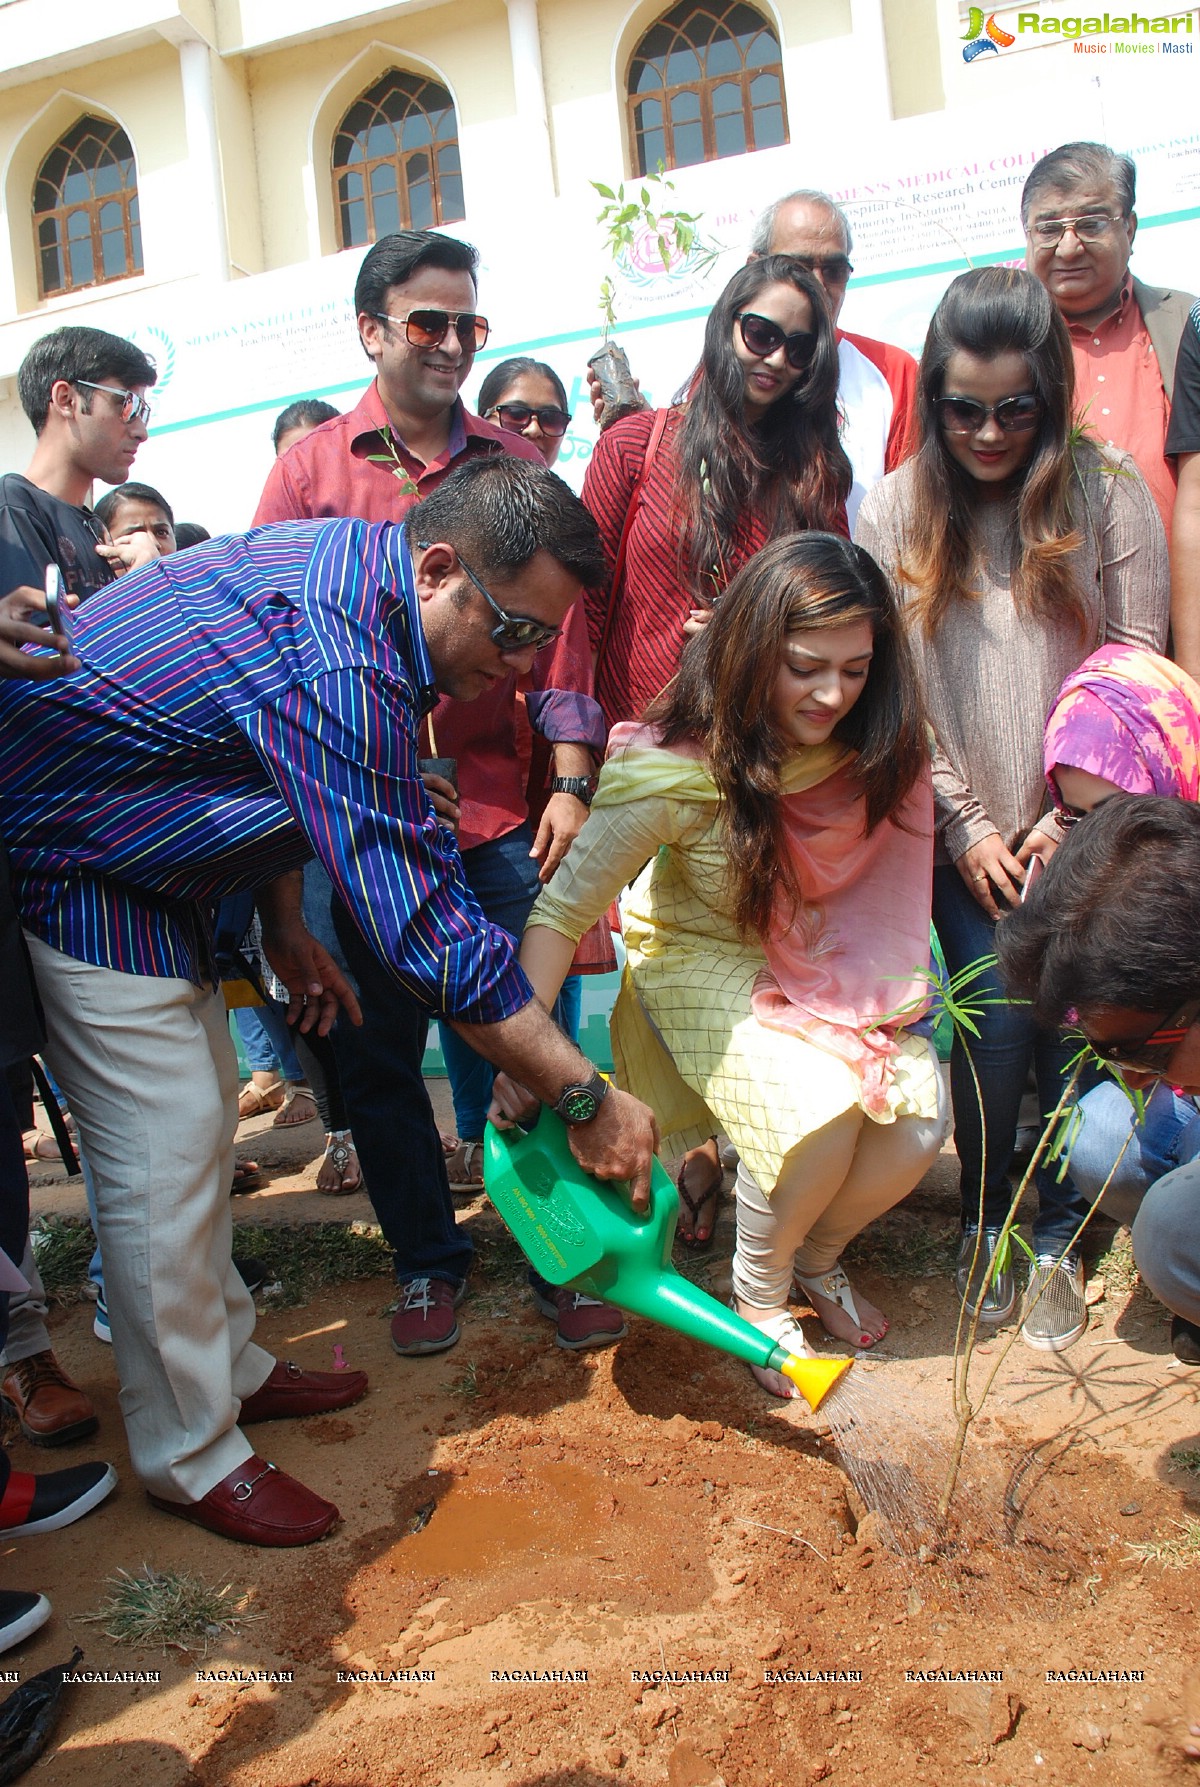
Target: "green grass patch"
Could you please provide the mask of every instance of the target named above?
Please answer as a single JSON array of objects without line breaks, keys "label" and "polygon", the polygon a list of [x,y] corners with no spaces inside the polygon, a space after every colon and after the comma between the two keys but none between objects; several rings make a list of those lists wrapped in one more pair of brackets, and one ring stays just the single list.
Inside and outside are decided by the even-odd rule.
[{"label": "green grass patch", "polygon": [[95,1247],[95,1239],[89,1223],[84,1219],[48,1216],[37,1219],[31,1227],[31,1238],[38,1269],[48,1296],[57,1303],[72,1303],[80,1300],[86,1286],[89,1262]]},{"label": "green grass patch", "polygon": [[947,1275],[954,1269],[959,1241],[959,1225],[941,1219],[917,1218],[907,1212],[895,1211],[877,1219],[849,1244],[842,1255],[846,1266],[865,1266],[892,1278],[927,1278]]},{"label": "green grass patch", "polygon": [[81,1616],[83,1620],[102,1624],[106,1636],[117,1643],[140,1647],[173,1648],[205,1657],[214,1640],[238,1635],[243,1625],[264,1616],[249,1605],[251,1596],[228,1583],[217,1586],[187,1572],[158,1571],[145,1564],[137,1575],[122,1570],[105,1582],[111,1593],[95,1613]]},{"label": "green grass patch", "polygon": [[365,1223],[259,1227],[245,1223],[234,1227],[233,1253],[261,1259],[268,1271],[268,1282],[275,1281],[281,1289],[271,1292],[268,1301],[274,1308],[299,1305],[321,1288],[350,1281],[393,1275],[392,1252],[377,1226]]},{"label": "green grass patch", "polygon": [[1107,1294],[1118,1296],[1128,1294],[1139,1281],[1134,1259],[1131,1235],[1127,1228],[1120,1228],[1113,1237],[1108,1249],[1098,1258],[1092,1270],[1092,1275],[1102,1277],[1105,1281]]},{"label": "green grass patch", "polygon": [[1180,1447],[1171,1448],[1170,1456],[1172,1463],[1182,1469],[1200,1475],[1200,1447]]}]

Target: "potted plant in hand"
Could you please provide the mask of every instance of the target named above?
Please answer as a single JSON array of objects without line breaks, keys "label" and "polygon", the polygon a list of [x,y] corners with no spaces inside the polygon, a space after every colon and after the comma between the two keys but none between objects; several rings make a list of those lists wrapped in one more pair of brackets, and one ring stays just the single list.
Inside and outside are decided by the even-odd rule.
[{"label": "potted plant in hand", "polygon": [[[590,182],[605,204],[596,219],[602,229],[608,257],[614,268],[622,254],[628,254],[642,236],[651,237],[666,272],[677,257],[698,256],[697,271],[704,271],[716,258],[717,248],[701,244],[698,228],[699,216],[676,209],[669,201],[675,187],[665,178],[661,162],[657,174],[647,176],[631,197],[622,182],[615,190],[597,181]],[[599,424],[603,429],[621,417],[642,410],[646,405],[633,379],[624,350],[608,339],[615,324],[616,287],[611,271],[602,278],[598,304],[605,322],[603,344],[586,362],[600,384],[604,405]]]}]

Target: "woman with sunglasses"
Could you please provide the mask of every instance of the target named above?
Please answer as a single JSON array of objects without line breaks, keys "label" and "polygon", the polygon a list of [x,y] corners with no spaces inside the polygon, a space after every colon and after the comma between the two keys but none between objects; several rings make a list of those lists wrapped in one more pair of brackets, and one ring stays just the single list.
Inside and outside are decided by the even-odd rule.
[{"label": "woman with sunglasses", "polygon": [[[841,537],[812,531],[772,541],[739,572],[644,723],[616,727],[589,823],[528,920],[520,957],[540,1001],[552,1003],[578,938],[635,875],[622,903],[629,966],[612,1025],[620,1081],[653,1104],[666,1142],[687,1143],[721,1124],[739,1150],[734,1296],[737,1311],[776,1340],[808,1351],[789,1305],[794,1289],[838,1342],[869,1348],[887,1332],[887,1318],[848,1282],[839,1257],[852,1236],[914,1188],[941,1146],[941,1081],[929,1043],[910,1029],[926,1006],[933,805],[927,744],[910,649],[889,586],[869,556]],[[498,1078],[499,1110],[513,1117],[529,1099]],[[794,1393],[776,1372],[753,1372],[775,1396]]]},{"label": "woman with sunglasses", "polygon": [[[932,318],[919,370],[918,413],[921,443],[915,457],[867,494],[855,535],[881,561],[905,603],[936,740],[934,776],[938,831],[933,916],[951,975],[993,954],[995,921],[1020,901],[1031,861],[1059,835],[1046,795],[1041,763],[1043,719],[1064,676],[1108,640],[1161,650],[1167,634],[1168,578],[1163,530],[1148,490],[1129,456],[1092,443],[1073,423],[1073,360],[1066,328],[1042,284],[1025,272],[983,267],[954,279]],[[973,982],[979,1038],[955,1040],[951,1065],[963,1228],[956,1279],[960,1294],[989,1321],[1004,1322],[1015,1307],[1016,1290],[1008,1259],[991,1260],[1010,1195],[1008,1181],[1021,1101],[1032,1062],[1042,1112],[1054,1109],[1073,1048],[1007,1000],[990,970]],[[1043,1165],[1036,1175],[1039,1202],[1022,1336],[1033,1348],[1060,1351],[1087,1326],[1082,1263],[1068,1245],[1087,1205],[1069,1177]]]},{"label": "woman with sunglasses", "polygon": [[528,356],[517,356],[500,363],[489,372],[481,385],[478,397],[479,414],[508,432],[522,435],[538,449],[549,467],[556,463],[570,419],[565,387],[553,368]]},{"label": "woman with sunglasses", "polygon": [[[1118,796],[1152,795],[1194,802],[1200,799],[1200,686],[1169,659],[1116,644],[1094,653],[1064,681],[1046,722],[1044,748],[1046,777],[1059,825],[1066,831],[1103,803]],[[1080,1192],[1113,1220],[1132,1225],[1149,1188],[1165,1173],[1200,1157],[1200,1116],[1193,1093],[1176,1090],[1167,1076],[1185,1032],[1200,1014],[1200,1001],[1191,1000],[1150,1032],[1142,1021],[1138,1037],[1096,1049],[1132,1085],[1146,1088],[1139,1115],[1123,1088],[1106,1080],[1080,1100],[1081,1123],[1071,1149],[1070,1170]],[[1200,1363],[1200,1329],[1188,1337],[1182,1318],[1176,1317],[1172,1336],[1177,1357]]]},{"label": "woman with sunglasses", "polygon": [[[845,506],[853,475],[837,433],[837,337],[820,284],[797,260],[776,254],[749,263],[733,276],[709,314],[700,366],[670,409],[643,411],[615,423],[600,437],[584,478],[583,499],[598,522],[616,579],[608,591],[584,593],[592,645],[597,655],[595,692],[608,726],[637,719],[676,675],[685,639],[703,624],[735,574],[772,538],[810,528],[846,533]],[[714,1139],[686,1157],[679,1168],[682,1242],[698,1249],[712,1244],[723,1176]]]}]

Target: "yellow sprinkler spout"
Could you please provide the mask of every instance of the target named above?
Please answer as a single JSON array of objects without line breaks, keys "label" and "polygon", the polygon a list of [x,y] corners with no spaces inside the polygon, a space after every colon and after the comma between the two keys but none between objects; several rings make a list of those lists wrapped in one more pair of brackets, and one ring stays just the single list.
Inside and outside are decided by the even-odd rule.
[{"label": "yellow sprinkler spout", "polygon": [[840,1380],[847,1373],[854,1362],[852,1358],[829,1358],[798,1356],[789,1354],[774,1367],[794,1382],[814,1413]]}]

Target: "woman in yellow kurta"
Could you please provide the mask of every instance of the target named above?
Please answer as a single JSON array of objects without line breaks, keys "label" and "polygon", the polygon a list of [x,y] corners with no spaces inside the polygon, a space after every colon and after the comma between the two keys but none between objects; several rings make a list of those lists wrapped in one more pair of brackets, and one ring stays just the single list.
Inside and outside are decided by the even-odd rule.
[{"label": "woman in yellow kurta", "polygon": [[[850,1288],[838,1256],[856,1232],[913,1188],[938,1150],[943,1130],[939,1074],[928,1040],[908,1029],[926,1007],[933,805],[927,747],[909,652],[887,584],[870,556],[838,536],[809,533],[772,542],[738,574],[643,727],[616,727],[589,821],[529,918],[520,957],[541,1000],[552,1004],[578,938],[630,880],[621,906],[629,960],[612,1027],[620,1082],[653,1105],[664,1135],[683,1147],[723,1127],[739,1151],[734,1304],[747,1319],[796,1348],[803,1338],[787,1306],[793,1277],[831,1335],[867,1347],[887,1331],[886,1317]],[[778,1373],[755,1373],[777,1395],[793,1393]],[[501,1109],[521,1102],[499,1081]]]}]

